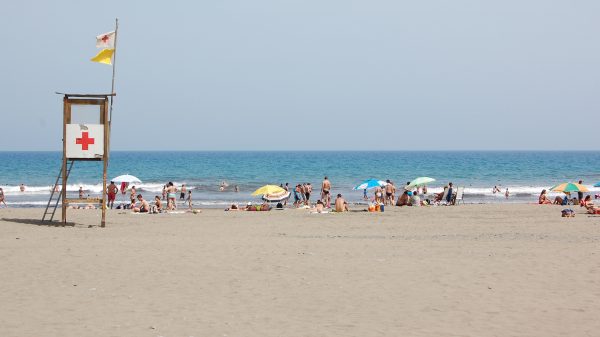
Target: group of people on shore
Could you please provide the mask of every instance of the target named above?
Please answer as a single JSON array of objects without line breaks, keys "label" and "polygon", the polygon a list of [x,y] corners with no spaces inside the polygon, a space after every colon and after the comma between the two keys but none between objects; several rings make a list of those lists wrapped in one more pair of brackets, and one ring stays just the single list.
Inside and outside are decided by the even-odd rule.
[{"label": "group of people on shore", "polygon": [[[577,192],[577,197],[574,196],[572,197],[570,192],[562,192],[566,195],[562,196],[557,196],[553,199],[550,199],[547,195],[547,190],[543,189],[540,194],[538,198],[538,204],[542,205],[545,204],[549,204],[565,206],[572,205],[578,205],[581,207],[585,207],[588,214],[600,214],[600,207],[595,205],[592,200],[592,196],[588,194],[589,195],[584,195],[584,193],[580,191]],[[584,181],[579,180],[578,184],[581,185]],[[597,194],[595,197],[597,200],[599,197]]]},{"label": "group of people on shore", "polygon": [[[312,209],[313,207],[310,201],[311,196],[313,192],[313,188],[311,183],[300,183],[302,184],[297,184],[293,190],[294,202],[293,204],[296,208],[305,207]],[[326,175],[321,183],[320,194],[320,198],[315,202],[314,207],[315,212],[320,213],[324,212],[327,209],[331,209],[332,197],[332,184]],[[334,202],[334,207],[336,211],[341,212],[348,211],[348,204],[341,194],[337,194],[336,198]],[[289,192],[289,183],[279,185],[285,190]]]}]

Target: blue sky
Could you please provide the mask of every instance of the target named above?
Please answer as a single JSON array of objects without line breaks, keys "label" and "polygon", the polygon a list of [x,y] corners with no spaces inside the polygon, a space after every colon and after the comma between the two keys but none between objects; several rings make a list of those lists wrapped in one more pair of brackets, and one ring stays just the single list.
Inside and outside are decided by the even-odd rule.
[{"label": "blue sky", "polygon": [[600,1],[308,1],[230,1],[149,2],[141,1],[88,2],[76,1],[13,1],[3,4],[0,21],[3,50],[0,54],[2,139],[0,150],[61,150],[62,100],[54,92],[109,92],[111,67],[88,61],[96,53],[95,36],[113,29],[115,16],[120,20],[117,61],[117,79],[112,148],[118,150],[408,150],[496,149],[599,150],[600,66],[599,21]]}]

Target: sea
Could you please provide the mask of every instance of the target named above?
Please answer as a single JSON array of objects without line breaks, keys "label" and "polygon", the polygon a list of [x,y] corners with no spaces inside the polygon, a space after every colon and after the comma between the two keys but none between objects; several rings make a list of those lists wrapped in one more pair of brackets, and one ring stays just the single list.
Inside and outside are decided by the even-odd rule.
[{"label": "sea", "polygon": [[[254,190],[266,184],[278,185],[287,183],[291,186],[309,182],[314,186],[316,200],[321,182],[326,175],[331,182],[333,194],[340,193],[353,204],[363,203],[363,191],[356,191],[352,188],[367,179],[391,180],[398,187],[415,178],[424,176],[436,179],[428,188],[430,192],[440,192],[447,183],[465,187],[464,203],[535,203],[540,192],[558,183],[582,180],[592,194],[600,194],[600,188],[591,187],[600,181],[600,151],[559,152],[555,151],[491,151],[487,152],[469,151],[414,151],[346,151],[210,152],[173,152],[113,151],[110,156],[108,179],[123,174],[133,174],[143,182],[135,186],[148,200],[161,193],[163,185],[171,181],[178,187],[183,183],[192,191],[194,207],[224,208],[232,203],[258,202],[260,198],[250,195]],[[45,207],[61,166],[61,152],[0,152],[0,185],[4,190],[8,207]],[[102,190],[102,163],[77,161],[68,180],[67,192],[75,198],[81,186],[86,196],[99,196]],[[222,192],[219,187],[225,181],[229,186]],[[493,186],[498,186],[503,193],[493,193]],[[26,186],[25,193],[19,190],[20,183]],[[125,196],[119,195],[117,202],[125,201]],[[505,190],[509,189],[509,197],[505,198]]]}]

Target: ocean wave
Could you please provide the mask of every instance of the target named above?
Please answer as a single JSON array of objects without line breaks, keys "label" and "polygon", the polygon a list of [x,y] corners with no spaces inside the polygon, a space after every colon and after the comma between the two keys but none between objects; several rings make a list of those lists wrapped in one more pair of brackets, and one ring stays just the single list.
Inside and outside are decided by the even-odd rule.
[{"label": "ocean wave", "polygon": [[[524,196],[539,195],[543,189],[549,190],[549,186],[521,186],[517,185],[513,186],[500,186],[501,192],[493,193],[491,188],[487,187],[465,187],[464,194],[478,197],[491,197],[504,198],[505,189],[508,187],[509,191],[512,196]],[[16,185],[2,185],[5,195],[22,195],[26,196],[31,195],[49,195],[53,186],[49,185],[43,186],[26,186],[25,192],[20,192],[20,186]],[[78,192],[81,186],[85,194],[100,194],[102,191],[102,184],[69,184],[67,187],[67,192]],[[133,184],[139,192],[147,192],[151,194],[161,194],[164,184],[160,183],[144,183],[140,184]],[[187,186],[188,190],[196,191],[205,194],[209,194],[220,195],[217,185],[210,189],[204,186]],[[347,187],[334,188],[334,190],[344,193],[362,193],[362,191],[352,191],[352,187],[346,186]],[[439,193],[443,191],[443,187],[428,187],[428,193]],[[257,187],[244,186],[244,191],[237,194],[241,196]],[[585,186],[590,190],[590,193],[596,193],[600,192],[600,187]],[[560,195],[561,193],[549,191],[548,195]],[[174,182],[175,186],[180,187],[182,183]],[[233,193],[230,189],[225,193]]]}]

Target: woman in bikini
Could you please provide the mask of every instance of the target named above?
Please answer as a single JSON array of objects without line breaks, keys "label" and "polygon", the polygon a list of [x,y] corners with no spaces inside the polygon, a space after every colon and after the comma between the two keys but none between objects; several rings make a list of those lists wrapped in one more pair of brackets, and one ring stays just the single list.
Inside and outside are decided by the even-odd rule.
[{"label": "woman in bikini", "polygon": [[540,204],[552,204],[552,201],[548,199],[546,193],[547,193],[546,189],[543,189],[539,197],[538,202]]}]

